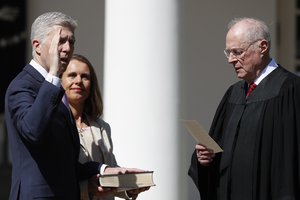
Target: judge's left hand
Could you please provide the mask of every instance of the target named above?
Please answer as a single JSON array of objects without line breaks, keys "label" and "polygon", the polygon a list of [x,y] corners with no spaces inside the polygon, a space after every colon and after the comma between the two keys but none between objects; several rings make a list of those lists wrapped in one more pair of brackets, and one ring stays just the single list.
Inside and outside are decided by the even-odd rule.
[{"label": "judge's left hand", "polygon": [[49,50],[49,55],[47,58],[47,64],[49,68],[49,73],[55,76],[58,76],[58,73],[61,67],[60,55],[59,48],[59,42],[61,37],[62,29],[58,27],[57,26],[54,30],[55,32],[50,45]]},{"label": "judge's left hand", "polygon": [[197,155],[198,160],[201,165],[205,166],[209,166],[213,160],[214,156],[215,158],[215,152],[214,154],[213,150],[209,149],[206,147],[202,145],[198,144],[195,147]]}]

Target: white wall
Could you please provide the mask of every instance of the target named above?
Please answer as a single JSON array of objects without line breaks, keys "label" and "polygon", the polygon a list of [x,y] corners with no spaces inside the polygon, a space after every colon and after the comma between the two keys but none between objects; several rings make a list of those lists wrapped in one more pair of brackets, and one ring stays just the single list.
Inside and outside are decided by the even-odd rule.
[{"label": "white wall", "polygon": [[178,155],[178,63],[177,0],[129,0],[120,2],[119,0],[109,0],[106,4],[105,41],[104,88],[105,118],[112,126],[115,153],[118,155],[118,161],[120,166],[135,167],[148,170],[154,170],[154,179],[157,186],[153,187],[147,192],[139,195],[139,199],[152,200],[180,199],[179,175],[180,159]]}]

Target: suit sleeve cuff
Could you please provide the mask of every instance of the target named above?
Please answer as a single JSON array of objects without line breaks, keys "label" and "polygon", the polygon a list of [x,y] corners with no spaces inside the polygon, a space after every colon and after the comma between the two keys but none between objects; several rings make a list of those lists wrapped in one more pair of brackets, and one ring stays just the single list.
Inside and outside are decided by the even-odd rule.
[{"label": "suit sleeve cuff", "polygon": [[61,81],[60,78],[48,73],[45,79],[47,81],[58,87],[62,86],[61,85]]},{"label": "suit sleeve cuff", "polygon": [[102,164],[99,171],[100,171],[100,175],[103,175],[105,170],[108,166],[109,165],[103,164]]}]

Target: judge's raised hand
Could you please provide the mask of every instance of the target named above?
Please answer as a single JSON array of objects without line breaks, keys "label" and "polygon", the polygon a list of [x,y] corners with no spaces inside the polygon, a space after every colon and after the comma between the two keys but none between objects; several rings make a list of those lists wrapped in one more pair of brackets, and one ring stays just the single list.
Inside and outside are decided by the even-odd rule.
[{"label": "judge's raised hand", "polygon": [[202,145],[198,144],[195,147],[198,160],[201,165],[205,166],[209,166],[213,160],[214,156],[215,158],[215,152],[214,154],[213,150],[209,149]]},{"label": "judge's raised hand", "polygon": [[59,45],[62,29],[57,27],[53,30],[53,37],[50,44],[49,51],[48,63],[47,63],[49,66],[49,73],[57,77],[60,70],[61,66],[60,58]]}]

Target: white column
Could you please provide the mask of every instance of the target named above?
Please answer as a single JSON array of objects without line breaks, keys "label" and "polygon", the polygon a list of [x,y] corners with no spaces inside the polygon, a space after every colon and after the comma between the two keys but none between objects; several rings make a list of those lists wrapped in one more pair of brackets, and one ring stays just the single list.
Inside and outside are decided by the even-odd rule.
[{"label": "white column", "polygon": [[154,180],[157,185],[139,196],[139,199],[147,200],[179,200],[179,173],[178,138],[178,93],[177,30],[177,0],[130,0],[124,1],[106,0],[104,66],[104,118],[111,125],[114,150],[119,165],[127,167],[135,167],[154,171]]}]

